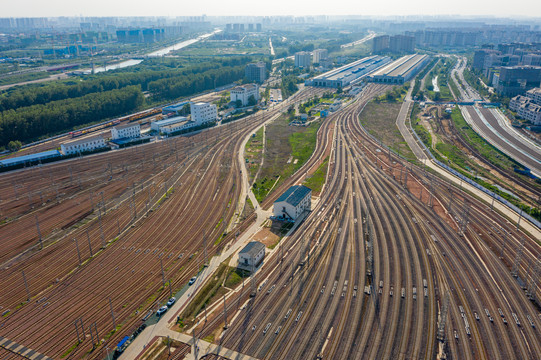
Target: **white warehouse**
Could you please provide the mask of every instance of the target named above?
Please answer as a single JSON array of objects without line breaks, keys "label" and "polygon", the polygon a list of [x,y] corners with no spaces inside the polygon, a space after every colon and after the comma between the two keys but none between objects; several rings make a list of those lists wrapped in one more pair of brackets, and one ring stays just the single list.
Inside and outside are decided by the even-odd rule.
[{"label": "white warehouse", "polygon": [[312,190],[304,185],[296,185],[291,187],[274,202],[273,209],[274,217],[281,219],[282,218],[295,221],[304,211],[311,211],[311,198]]},{"label": "white warehouse", "polygon": [[190,103],[191,118],[194,123],[198,126],[208,122],[216,122],[218,114],[217,111],[217,105],[203,102],[198,103]]},{"label": "white warehouse", "polygon": [[256,241],[252,241],[245,246],[239,253],[238,263],[238,267],[242,269],[251,270],[256,267],[263,261],[265,254],[265,246],[263,243]]},{"label": "white warehouse", "polygon": [[131,123],[133,124],[129,124],[117,126],[112,128],[111,130],[112,140],[115,140],[127,138],[133,138],[140,137],[141,134],[140,129],[140,124],[138,123]]},{"label": "white warehouse", "polygon": [[249,100],[250,96],[254,96],[256,103],[259,99],[259,86],[256,84],[247,84],[245,85],[241,85],[234,88],[230,90],[230,101],[235,103],[238,99],[242,102],[242,106],[248,105]]},{"label": "white warehouse", "polygon": [[93,151],[99,149],[106,147],[105,141],[102,136],[96,136],[77,140],[61,144],[61,153],[64,155],[68,155],[81,153]]}]

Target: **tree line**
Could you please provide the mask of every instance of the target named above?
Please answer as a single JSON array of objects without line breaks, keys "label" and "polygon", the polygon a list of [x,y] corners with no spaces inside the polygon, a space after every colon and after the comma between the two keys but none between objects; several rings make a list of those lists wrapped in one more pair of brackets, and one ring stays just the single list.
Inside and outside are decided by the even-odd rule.
[{"label": "tree line", "polygon": [[73,99],[66,99],[20,108],[16,110],[12,109],[0,113],[0,146],[6,146],[11,141],[26,141],[39,138],[41,136],[71,129],[78,126],[127,113],[135,110],[143,104],[144,96],[139,86],[128,86],[123,88],[98,93],[94,93]]}]

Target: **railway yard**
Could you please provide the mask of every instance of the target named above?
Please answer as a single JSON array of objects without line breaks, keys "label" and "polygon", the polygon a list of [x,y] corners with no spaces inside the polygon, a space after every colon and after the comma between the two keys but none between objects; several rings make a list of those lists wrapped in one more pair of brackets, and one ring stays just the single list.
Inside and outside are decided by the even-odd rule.
[{"label": "railway yard", "polygon": [[[260,359],[415,359],[426,358],[471,359],[541,359],[541,291],[537,283],[541,272],[540,232],[529,234],[477,198],[416,165],[409,164],[368,135],[359,122],[359,115],[370,100],[387,92],[389,85],[370,84],[341,110],[330,115],[318,130],[316,147],[310,159],[260,204],[266,210],[290,185],[299,184],[329,156],[327,179],[316,205],[291,235],[283,238],[255,274],[223,297],[208,305],[208,312],[198,314],[195,327],[186,330],[197,339],[210,339],[225,348]],[[0,254],[0,288],[10,290],[0,293],[0,335],[55,359],[102,359],[123,338],[140,325],[141,320],[189,282],[210,258],[230,246],[256,219],[256,213],[238,222],[237,204],[241,199],[243,174],[237,157],[244,141],[260,125],[293,104],[321,94],[328,89],[305,87],[284,103],[233,122],[193,134],[129,148],[6,173],[0,177],[0,236],[3,250]],[[0,348],[0,358],[21,359],[19,355]]]},{"label": "railway yard", "polygon": [[[291,237],[287,238],[254,277],[253,285],[248,283],[226,300],[227,325],[221,300],[214,308],[214,314],[206,321],[201,317],[195,331],[197,338],[213,337],[222,346],[257,358],[274,359],[326,358],[333,359],[371,358],[432,358],[446,354],[447,358],[474,359],[507,359],[512,358],[537,359],[541,355],[539,327],[539,305],[528,298],[539,299],[536,270],[540,253],[537,234],[531,235],[518,231],[516,226],[473,197],[414,166],[406,165],[367,136],[356,120],[365,102],[384,90],[371,85],[357,102],[338,113],[321,127],[318,146],[312,160],[321,156],[324,148],[333,147],[326,188],[316,207]],[[332,140],[326,136],[332,123],[336,125]],[[309,161],[299,174],[313,166]],[[257,294],[250,298],[255,287]]]}]

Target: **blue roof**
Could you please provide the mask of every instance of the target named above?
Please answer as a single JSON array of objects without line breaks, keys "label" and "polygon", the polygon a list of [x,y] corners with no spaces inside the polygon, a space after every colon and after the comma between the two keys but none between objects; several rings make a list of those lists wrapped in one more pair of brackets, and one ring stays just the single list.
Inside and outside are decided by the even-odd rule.
[{"label": "blue roof", "polygon": [[164,107],[163,106],[162,111],[178,111],[182,109],[183,107],[189,103],[189,101],[184,101],[186,102],[182,102]]},{"label": "blue roof", "polygon": [[129,339],[129,336],[125,336],[117,345],[118,348],[122,347]]},{"label": "blue roof", "polygon": [[293,206],[297,206],[311,191],[311,189],[303,185],[296,185],[291,187],[278,198],[275,202],[282,202],[284,201],[288,203]]},{"label": "blue roof", "polygon": [[42,159],[52,158],[53,157],[59,156],[62,154],[57,150],[51,150],[49,151],[41,152],[7,159],[3,160],[0,160],[0,165],[4,166],[8,166],[18,164],[29,162],[38,161]]}]

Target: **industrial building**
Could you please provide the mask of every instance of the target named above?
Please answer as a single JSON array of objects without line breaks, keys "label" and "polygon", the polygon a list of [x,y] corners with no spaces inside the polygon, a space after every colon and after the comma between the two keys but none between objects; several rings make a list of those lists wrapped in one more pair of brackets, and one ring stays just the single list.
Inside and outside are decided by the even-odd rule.
[{"label": "industrial building", "polygon": [[263,260],[265,256],[265,251],[266,249],[264,244],[257,241],[253,241],[249,243],[239,252],[238,265],[239,268],[244,269],[251,271],[258,266]]},{"label": "industrial building", "polygon": [[235,103],[238,99],[242,102],[242,106],[247,106],[249,102],[250,97],[253,96],[256,102],[259,100],[259,86],[256,84],[247,84],[245,85],[241,85],[234,88],[230,90],[230,101]]},{"label": "industrial building", "polygon": [[104,138],[100,135],[91,137],[72,141],[61,144],[61,153],[64,155],[78,154],[79,153],[94,151],[106,147]]},{"label": "industrial building", "polygon": [[264,62],[259,62],[255,63],[247,64],[245,70],[245,76],[249,81],[254,82],[261,83],[265,81],[266,79],[266,66]]},{"label": "industrial building", "polygon": [[25,155],[17,157],[0,160],[0,168],[11,167],[22,165],[30,165],[39,164],[40,162],[55,158],[61,157],[61,153],[57,150],[51,150],[49,151],[41,152],[33,154]]},{"label": "industrial building", "polygon": [[326,49],[317,49],[312,52],[313,56],[313,63],[320,64],[322,61],[327,60],[328,56],[328,50]]},{"label": "industrial building", "polygon": [[308,68],[310,67],[311,63],[311,56],[310,52],[306,52],[302,51],[303,52],[299,52],[295,53],[294,58],[294,63],[295,67]]},{"label": "industrial building", "polygon": [[304,185],[296,185],[291,187],[274,202],[273,207],[273,214],[275,219],[281,220],[281,219],[294,221],[305,211],[311,211],[311,198],[312,190]]},{"label": "industrial building", "polygon": [[368,76],[369,81],[378,83],[395,84],[402,84],[415,76],[419,70],[425,66],[429,59],[428,55],[413,54],[411,55],[404,56],[393,62],[375,71]]},{"label": "industrial building", "polygon": [[181,102],[171,105],[162,108],[162,114],[165,115],[172,115],[170,114],[177,115],[182,115],[181,113],[185,106],[186,105],[190,103],[189,101],[183,101],[185,102]]},{"label": "industrial building", "polygon": [[111,130],[112,138],[112,140],[115,140],[127,138],[135,138],[140,137],[141,134],[140,129],[140,124],[138,123],[133,123],[129,124],[123,125],[113,127]]},{"label": "industrial building", "polygon": [[195,127],[209,122],[216,122],[218,114],[217,113],[217,105],[203,102],[198,103],[190,103],[191,116],[191,120],[195,123]]},{"label": "industrial building", "polygon": [[357,81],[371,72],[382,66],[383,66],[391,61],[390,57],[375,56],[371,56],[359,60],[317,76],[312,79],[307,80],[305,84],[310,86],[333,87],[344,87]]}]

